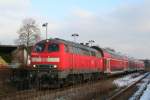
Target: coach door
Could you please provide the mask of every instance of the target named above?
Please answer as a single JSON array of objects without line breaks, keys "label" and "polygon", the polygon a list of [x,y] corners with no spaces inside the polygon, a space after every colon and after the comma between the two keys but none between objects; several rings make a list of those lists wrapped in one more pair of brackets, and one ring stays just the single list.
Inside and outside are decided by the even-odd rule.
[{"label": "coach door", "polygon": [[111,73],[110,64],[110,59],[106,59],[105,61],[106,67],[106,73]]}]

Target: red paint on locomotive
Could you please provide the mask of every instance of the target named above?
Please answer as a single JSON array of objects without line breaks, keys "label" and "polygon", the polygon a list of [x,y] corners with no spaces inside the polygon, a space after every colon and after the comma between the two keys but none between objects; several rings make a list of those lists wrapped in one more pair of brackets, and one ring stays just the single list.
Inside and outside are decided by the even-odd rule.
[{"label": "red paint on locomotive", "polygon": [[[42,68],[47,67],[45,68],[52,67],[59,71],[58,74],[63,75],[61,76],[65,76],[63,78],[67,77],[70,74],[82,74],[89,73],[102,72],[103,68],[103,60],[101,52],[98,51],[89,47],[85,46],[75,43],[62,40],[54,39],[50,39],[52,40],[45,40],[38,43],[34,46],[31,55],[31,64],[35,67]],[[64,75],[61,74],[66,74]]]},{"label": "red paint on locomotive", "polygon": [[63,76],[62,73],[65,74],[63,78],[67,77],[68,75],[73,73],[76,74],[94,73],[96,72],[101,73],[99,72],[106,73],[117,73],[133,70],[144,69],[144,63],[141,61],[133,59],[129,59],[128,57],[121,55],[113,51],[108,50],[99,48],[99,50],[85,46],[84,46],[80,44],[67,41],[59,39],[51,39],[49,40],[44,40],[36,44],[33,48],[33,50],[31,54],[31,64],[35,67],[39,66],[40,67],[52,67],[58,70],[59,71],[58,73]]}]

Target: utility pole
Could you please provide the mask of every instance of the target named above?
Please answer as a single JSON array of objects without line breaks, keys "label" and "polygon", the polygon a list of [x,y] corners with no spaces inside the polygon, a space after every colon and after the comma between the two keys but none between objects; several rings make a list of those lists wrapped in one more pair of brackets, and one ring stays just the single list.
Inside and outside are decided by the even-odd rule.
[{"label": "utility pole", "polygon": [[[75,57],[73,53],[72,58],[72,74],[74,75],[74,67],[76,66],[75,63]],[[76,37],[80,36],[78,35],[80,34],[75,33],[71,35],[74,39],[74,42],[76,42]],[[73,84],[75,82],[75,78],[73,75],[72,79],[73,77]]]},{"label": "utility pole", "polygon": [[80,36],[78,35],[80,34],[75,33],[71,35],[74,39],[74,42],[76,42],[76,37]]},{"label": "utility pole", "polygon": [[47,22],[45,23],[41,26],[46,28],[46,33],[45,31],[46,35],[46,41],[47,39],[47,33],[48,23]]},{"label": "utility pole", "polygon": [[90,40],[88,41],[91,46],[93,46],[93,42],[94,43],[96,42],[94,40]]}]

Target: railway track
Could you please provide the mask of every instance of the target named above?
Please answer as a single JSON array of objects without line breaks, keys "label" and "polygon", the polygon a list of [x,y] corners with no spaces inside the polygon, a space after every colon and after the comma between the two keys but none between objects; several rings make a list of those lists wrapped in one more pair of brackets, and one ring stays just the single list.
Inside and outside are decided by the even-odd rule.
[{"label": "railway track", "polygon": [[[145,73],[141,78],[131,84],[124,88],[115,93],[106,100],[125,100],[128,98],[124,98],[127,93],[128,92],[136,86],[136,84],[140,83],[140,82],[148,76],[150,76],[150,73]],[[146,87],[144,88],[139,92],[141,93],[135,96],[132,97],[135,97],[130,99],[132,100],[138,100],[142,94]],[[149,80],[147,84],[150,82],[150,80]]]}]

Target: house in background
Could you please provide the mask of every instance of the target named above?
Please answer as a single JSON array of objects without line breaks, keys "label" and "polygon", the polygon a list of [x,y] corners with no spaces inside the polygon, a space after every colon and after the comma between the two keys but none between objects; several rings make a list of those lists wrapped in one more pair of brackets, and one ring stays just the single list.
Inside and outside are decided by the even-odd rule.
[{"label": "house in background", "polygon": [[[13,52],[11,53],[12,54],[12,64],[15,64],[14,68],[16,66],[16,67],[19,67],[19,66],[26,66],[26,63],[28,65],[30,64],[30,54],[29,55],[27,55],[27,51],[26,51],[26,48],[24,46],[19,46],[16,50],[13,51]],[[31,50],[32,47],[29,48]],[[28,56],[28,57],[27,57]],[[26,61],[27,60],[27,61]]]},{"label": "house in background", "polygon": [[8,65],[6,61],[0,56],[0,68],[6,68]]},{"label": "house in background", "polygon": [[[12,58],[12,57],[11,53],[18,48],[16,47],[18,46],[12,45],[0,45],[0,50],[1,62],[1,66],[5,67],[8,67],[11,62]],[[8,66],[6,66],[6,65],[7,65]]]},{"label": "house in background", "polygon": [[[24,46],[20,46],[8,45],[0,45],[0,55],[2,60],[3,58],[3,64],[4,62],[8,64],[8,67],[17,68],[23,66],[27,65],[26,64],[27,54],[27,52]],[[29,58],[28,60],[28,65],[29,63]],[[31,50],[31,47],[30,48]]]}]

